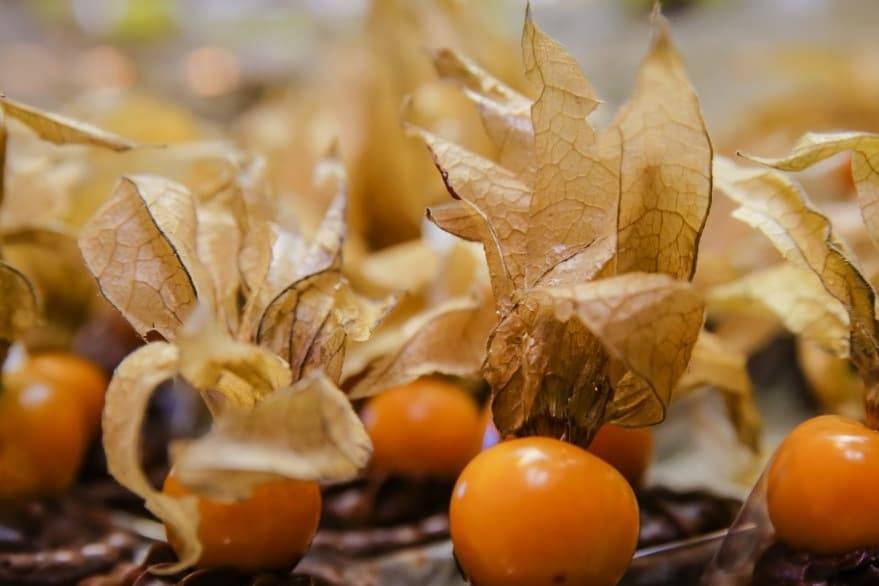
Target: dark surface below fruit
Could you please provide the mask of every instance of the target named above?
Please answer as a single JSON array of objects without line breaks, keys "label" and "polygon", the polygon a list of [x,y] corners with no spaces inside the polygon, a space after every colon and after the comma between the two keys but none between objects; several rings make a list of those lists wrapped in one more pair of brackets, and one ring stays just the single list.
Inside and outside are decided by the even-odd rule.
[{"label": "dark surface below fruit", "polygon": [[705,491],[676,491],[661,487],[652,487],[639,491],[638,495],[641,517],[640,521],[641,525],[638,547],[643,548],[694,537],[729,527],[741,507],[742,502],[736,499],[720,497]]},{"label": "dark surface below fruit", "polygon": [[[244,574],[225,568],[188,570],[175,575],[158,575],[150,571],[150,567],[165,564],[176,560],[172,550],[164,544],[153,544],[146,553],[142,562],[135,567],[133,582],[124,583],[133,586],[337,586],[336,583],[312,575],[283,573]],[[93,586],[104,586],[104,583],[97,583]],[[112,586],[109,582],[105,586]],[[123,586],[122,582],[117,586]]]},{"label": "dark surface below fruit", "polygon": [[638,495],[641,518],[641,529],[636,557],[620,586],[675,586],[698,584],[702,573],[714,554],[720,542],[715,539],[702,538],[729,527],[741,506],[741,502],[735,499],[720,497],[704,491],[674,491],[660,486],[641,490]]},{"label": "dark surface below fruit", "polygon": [[428,479],[412,480],[399,477],[372,477],[329,489],[324,493],[324,510],[320,528],[313,547],[355,557],[373,555],[442,539],[448,536],[447,508],[453,486],[452,482]]},{"label": "dark surface below fruit", "polygon": [[838,555],[819,555],[794,551],[780,543],[775,543],[764,552],[756,563],[754,571],[753,586],[866,586],[879,584],[879,549],[862,549]]},{"label": "dark surface below fruit", "polygon": [[119,564],[131,559],[135,551],[144,544],[143,540],[112,527],[107,510],[84,505],[70,497],[54,501],[36,501],[3,507],[0,511],[0,584],[13,586],[77,584],[86,577],[112,570]]}]

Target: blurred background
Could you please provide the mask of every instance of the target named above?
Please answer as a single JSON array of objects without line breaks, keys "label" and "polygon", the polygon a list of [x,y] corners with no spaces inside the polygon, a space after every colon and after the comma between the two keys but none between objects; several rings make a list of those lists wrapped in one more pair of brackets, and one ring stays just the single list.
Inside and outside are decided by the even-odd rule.
[{"label": "blurred background", "polygon": [[[8,95],[46,105],[64,103],[86,91],[138,89],[190,104],[201,114],[221,119],[266,91],[313,74],[328,46],[360,36],[371,13],[367,0],[6,0],[0,4],[0,87]],[[879,88],[879,69],[875,65],[879,50],[875,36],[876,12],[875,3],[853,0],[669,0],[663,7],[673,22],[675,38],[686,56],[691,78],[702,95],[704,109],[714,132],[732,133],[739,129],[731,117],[751,107],[752,101],[797,87],[802,90],[799,100],[813,101],[817,93],[844,91],[849,83]],[[625,96],[631,84],[631,76],[647,42],[650,0],[533,0],[534,9],[541,26],[571,49],[606,100],[613,105]],[[525,3],[519,0],[445,1],[462,7],[491,29],[485,34],[506,37],[515,51]]]}]

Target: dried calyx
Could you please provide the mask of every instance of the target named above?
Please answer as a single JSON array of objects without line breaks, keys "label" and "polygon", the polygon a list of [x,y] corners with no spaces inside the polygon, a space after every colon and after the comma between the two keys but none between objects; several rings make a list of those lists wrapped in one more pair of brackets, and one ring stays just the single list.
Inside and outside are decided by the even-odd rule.
[{"label": "dried calyx", "polygon": [[714,291],[711,297],[723,308],[736,307],[757,299],[793,332],[810,339],[839,357],[848,358],[857,369],[866,386],[865,407],[868,426],[879,430],[879,333],[875,313],[875,290],[845,243],[834,233],[830,220],[814,206],[800,186],[780,171],[800,171],[841,152],[851,152],[851,170],[865,227],[874,243],[879,243],[879,208],[875,206],[879,194],[879,136],[865,133],[806,134],[788,156],[778,159],[750,158],[770,168],[744,168],[726,160],[716,161],[715,172],[717,188],[741,206],[733,213],[736,217],[764,233],[787,261]]},{"label": "dried calyx", "polygon": [[526,73],[538,99],[523,96],[453,51],[439,51],[434,60],[441,77],[457,82],[477,108],[499,155],[490,161],[413,125],[408,128],[427,144],[454,201],[430,208],[427,216],[444,231],[483,244],[495,303],[487,346],[480,351],[481,371],[492,387],[494,419],[503,435],[544,434],[586,445],[603,422],[639,427],[660,422],[673,395],[712,383],[725,392],[741,439],[756,449],[760,420],[753,405],[743,357],[726,350],[720,340],[702,333],[703,303],[689,283],[695,268],[698,244],[711,201],[712,150],[696,97],[688,82],[661,15],[654,15],[654,41],[641,68],[633,97],[608,128],[597,130],[586,119],[599,103],[572,56],[535,26],[528,12],[522,42]]},{"label": "dried calyx", "polygon": [[[51,312],[60,305],[66,314],[81,313],[94,290],[78,276],[74,267],[79,263],[79,254],[70,231],[59,225],[44,225],[9,222],[6,218],[10,210],[4,209],[0,243],[3,259],[0,263],[0,303],[4,309],[0,327],[0,365],[4,362],[10,345],[15,341],[21,341],[38,325],[41,308]],[[6,183],[9,140],[8,119],[21,124],[44,141],[59,145],[83,145],[120,152],[136,148],[138,145],[122,137],[78,121],[9,99],[0,94],[0,206],[4,203],[7,188]]]},{"label": "dried calyx", "polygon": [[[445,253],[435,251],[421,240],[372,254],[362,266],[367,270],[362,276],[369,288],[377,287],[381,290],[399,290],[404,294],[399,305],[368,341],[353,346],[350,360],[346,360],[346,376],[354,381],[348,393],[355,398],[367,397],[387,389],[409,383],[420,377],[435,374],[466,378],[478,378],[486,342],[496,317],[481,255],[470,243],[459,242]],[[414,273],[403,268],[413,261],[430,267],[417,282],[404,283],[400,275]]]},{"label": "dried calyx", "polygon": [[139,433],[149,397],[161,382],[179,376],[200,393],[214,418],[210,432],[194,440],[176,442],[170,449],[175,478],[199,494],[240,499],[271,476],[323,481],[349,480],[368,462],[371,443],[347,397],[338,388],[346,341],[367,338],[393,304],[393,297],[376,302],[356,294],[341,273],[341,251],[344,240],[346,196],[344,173],[336,158],[327,158],[316,171],[321,185],[335,193],[323,220],[310,241],[295,229],[275,223],[274,203],[258,187],[259,162],[230,154],[239,171],[234,181],[197,198],[181,185],[157,176],[126,177],[83,229],[79,239],[81,251],[104,296],[125,315],[142,337],[164,341],[150,343],[128,357],[118,368],[108,390],[104,414],[104,445],[111,473],[118,481],[145,499],[148,508],[173,529],[182,545],[179,562],[170,572],[194,564],[201,554],[195,497],[174,498],[157,492],[148,482],[138,458]]}]

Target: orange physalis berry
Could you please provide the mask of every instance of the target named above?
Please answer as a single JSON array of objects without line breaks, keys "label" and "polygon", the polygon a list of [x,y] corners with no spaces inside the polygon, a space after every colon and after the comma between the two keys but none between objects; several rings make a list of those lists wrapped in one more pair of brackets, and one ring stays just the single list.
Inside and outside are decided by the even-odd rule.
[{"label": "orange physalis berry", "polygon": [[581,448],[551,438],[529,437],[503,442],[477,455],[462,472],[454,489],[450,509],[450,530],[456,556],[469,580],[477,586],[535,586],[563,584],[597,586],[612,586],[620,580],[628,566],[637,543],[639,528],[639,508],[631,486],[613,467]]},{"label": "orange physalis berry", "polygon": [[[247,500],[226,502],[199,497],[199,536],[204,550],[197,564],[202,567],[226,566],[247,572],[260,570],[292,568],[307,551],[316,532],[321,514],[321,493],[317,482],[279,479],[258,486]],[[163,489],[165,493],[177,497],[189,495],[187,490],[172,474],[166,478]],[[173,548],[179,551],[179,545],[173,532],[168,530],[168,541]]]},{"label": "orange physalis berry", "polygon": [[625,428],[610,424],[606,424],[600,428],[589,447],[589,451],[616,468],[629,482],[635,488],[639,487],[652,458],[654,444],[652,432],[649,428]]},{"label": "orange physalis berry", "polygon": [[86,434],[78,400],[73,394],[48,381],[33,380],[28,373],[7,376],[0,394],[0,498],[13,499],[59,493],[71,484],[81,463],[86,448]]},{"label": "orange physalis berry", "polygon": [[26,361],[24,368],[33,378],[55,386],[74,396],[84,417],[85,429],[90,438],[99,431],[105,392],[108,384],[107,377],[99,367],[87,360],[73,354],[58,352],[34,354]]},{"label": "orange physalis berry", "polygon": [[363,422],[372,440],[374,449],[372,464],[377,470],[409,476],[430,476],[453,479],[475,454],[482,431],[478,407],[474,399],[464,390],[450,383],[434,378],[422,378],[406,385],[387,390],[369,401],[362,411]]},{"label": "orange physalis berry", "polygon": [[854,420],[839,416],[827,415],[809,419],[795,428],[777,450],[768,473],[767,498],[769,515],[778,538],[793,548],[823,554],[844,553],[858,548],[879,545],[879,503],[875,497],[879,488],[879,433]]}]

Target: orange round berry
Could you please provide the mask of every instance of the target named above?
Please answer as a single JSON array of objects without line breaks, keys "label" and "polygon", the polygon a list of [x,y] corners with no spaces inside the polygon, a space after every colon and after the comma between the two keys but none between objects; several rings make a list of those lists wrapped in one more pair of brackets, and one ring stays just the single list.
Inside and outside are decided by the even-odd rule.
[{"label": "orange round berry", "polygon": [[[247,500],[228,502],[199,497],[199,536],[204,550],[197,564],[202,567],[226,566],[247,572],[262,570],[292,568],[308,549],[317,529],[321,512],[321,495],[317,482],[279,479],[258,486]],[[163,490],[167,494],[177,497],[189,495],[187,490],[171,473],[166,478]],[[168,530],[168,542],[178,552],[179,543],[172,530]]]},{"label": "orange round berry", "polygon": [[450,530],[456,556],[467,577],[477,586],[535,586],[564,584],[594,586],[609,586],[617,583],[628,567],[637,543],[639,528],[639,511],[637,501],[630,485],[613,467],[581,448],[550,438],[530,437],[503,442],[477,455],[462,472],[454,489],[450,509]]},{"label": "orange round berry", "polygon": [[362,419],[373,443],[372,465],[378,470],[409,476],[428,476],[454,478],[475,454],[481,433],[479,409],[475,401],[465,390],[439,379],[424,378],[405,385],[387,390],[370,400],[363,409]]},{"label": "orange round berry", "polygon": [[105,392],[108,384],[107,377],[101,369],[89,361],[72,354],[59,352],[35,354],[28,359],[24,367],[34,379],[46,382],[64,390],[75,397],[85,422],[85,428],[89,437],[93,437],[99,430]]},{"label": "orange round berry", "polygon": [[59,493],[68,487],[73,481],[83,458],[86,445],[84,427],[77,400],[73,395],[50,383],[32,380],[26,375],[12,375],[6,377],[4,388],[0,392],[0,499],[15,499]]},{"label": "orange round berry", "polygon": [[768,471],[767,500],[769,515],[778,538],[793,548],[823,554],[833,554],[851,551],[858,548],[879,545],[879,502],[875,499],[879,486],[879,433],[854,420],[839,416],[827,415],[813,418],[797,426],[778,448]]},{"label": "orange round berry", "polygon": [[589,451],[614,467],[626,478],[633,487],[639,487],[652,458],[654,444],[652,432],[649,428],[627,428],[606,424],[600,428],[589,447]]}]

